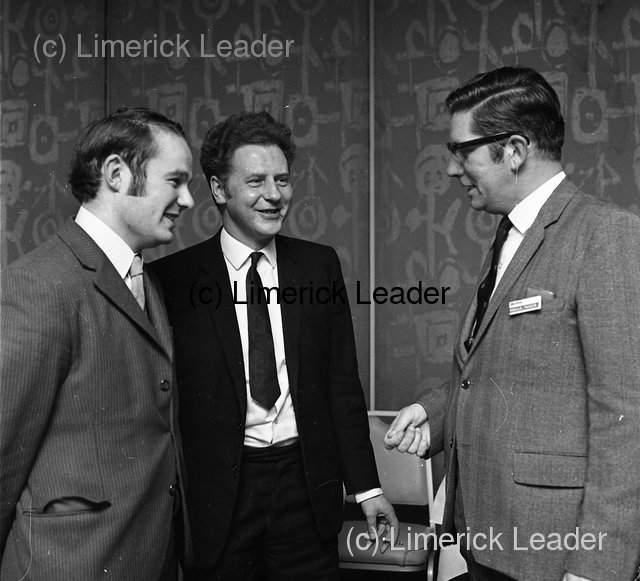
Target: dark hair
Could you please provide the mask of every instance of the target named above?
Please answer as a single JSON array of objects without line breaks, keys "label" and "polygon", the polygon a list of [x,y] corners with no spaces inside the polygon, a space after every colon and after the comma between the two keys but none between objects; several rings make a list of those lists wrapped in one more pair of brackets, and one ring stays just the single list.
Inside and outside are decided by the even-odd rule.
[{"label": "dark hair", "polygon": [[205,137],[201,150],[200,164],[209,185],[213,175],[224,185],[229,174],[232,156],[237,149],[245,145],[275,145],[281,149],[286,159],[289,169],[294,161],[296,148],[291,137],[291,131],[285,124],[278,122],[266,111],[260,112],[246,112],[233,115],[209,129]]},{"label": "dark hair", "polygon": [[84,131],[77,143],[74,157],[71,164],[69,179],[73,194],[81,203],[95,198],[100,186],[102,174],[102,164],[109,155],[119,154],[129,167],[133,175],[132,192],[139,191],[146,177],[145,168],[147,162],[157,151],[155,132],[164,131],[186,138],[182,126],[163,115],[145,108],[129,108],[123,107],[106,117],[91,123]]},{"label": "dark hair", "polygon": [[[484,73],[478,74],[450,93],[446,99],[445,104],[450,114],[469,111],[472,113],[471,130],[481,136],[487,136],[503,132],[513,131],[526,136],[537,145],[538,150],[554,161],[560,161],[564,136],[564,122],[558,97],[548,82],[535,70],[525,67],[503,67]],[[496,160],[501,158],[503,150],[499,145],[493,143],[492,152]]]}]

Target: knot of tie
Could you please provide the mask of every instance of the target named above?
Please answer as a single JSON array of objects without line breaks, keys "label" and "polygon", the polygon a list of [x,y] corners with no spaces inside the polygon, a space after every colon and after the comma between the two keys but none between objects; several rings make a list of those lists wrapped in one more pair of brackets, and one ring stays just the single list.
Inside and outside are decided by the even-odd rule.
[{"label": "knot of tie", "polygon": [[510,230],[513,225],[511,221],[507,215],[502,217],[499,223],[495,238],[494,245],[498,248],[498,252],[500,251],[505,242],[507,237]]},{"label": "knot of tie", "polygon": [[253,252],[250,256],[251,261],[251,265],[250,268],[255,270],[256,268],[257,270],[257,265],[263,254],[262,252]]},{"label": "knot of tie", "polygon": [[139,276],[143,274],[143,260],[140,254],[135,254],[131,265],[129,271],[131,277]]}]

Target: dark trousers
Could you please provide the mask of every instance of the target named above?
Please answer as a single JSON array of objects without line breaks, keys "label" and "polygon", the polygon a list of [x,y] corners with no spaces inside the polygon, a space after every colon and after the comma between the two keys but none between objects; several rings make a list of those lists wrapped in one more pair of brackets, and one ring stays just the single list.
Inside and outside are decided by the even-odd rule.
[{"label": "dark trousers", "polygon": [[278,448],[256,449],[245,448],[234,515],[228,540],[215,569],[207,571],[190,571],[185,574],[185,581],[205,581],[222,580],[226,581],[301,580],[335,581],[339,580],[337,540],[329,544],[323,542],[317,532],[307,490],[299,443]]}]

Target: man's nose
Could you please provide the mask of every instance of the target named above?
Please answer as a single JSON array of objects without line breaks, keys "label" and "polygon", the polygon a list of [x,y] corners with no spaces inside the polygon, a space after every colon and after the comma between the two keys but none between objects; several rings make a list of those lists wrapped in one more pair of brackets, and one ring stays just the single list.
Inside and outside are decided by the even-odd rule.
[{"label": "man's nose", "polygon": [[447,175],[450,177],[456,177],[462,175],[463,173],[462,165],[452,153],[447,166]]},{"label": "man's nose", "polygon": [[276,182],[272,179],[265,180],[265,186],[263,194],[264,198],[269,200],[276,201],[281,198],[281,193],[279,188]]},{"label": "man's nose", "polygon": [[177,201],[179,206],[185,210],[192,209],[195,204],[191,193],[189,187],[185,185],[181,190]]}]

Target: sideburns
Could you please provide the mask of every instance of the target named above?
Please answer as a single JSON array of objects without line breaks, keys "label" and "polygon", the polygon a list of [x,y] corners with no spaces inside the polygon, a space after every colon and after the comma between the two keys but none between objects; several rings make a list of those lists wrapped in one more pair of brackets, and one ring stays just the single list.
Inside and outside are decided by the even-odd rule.
[{"label": "sideburns", "polygon": [[142,170],[138,170],[132,173],[132,180],[128,190],[127,195],[138,197],[144,197],[146,194],[145,188],[146,182],[146,176]]}]

